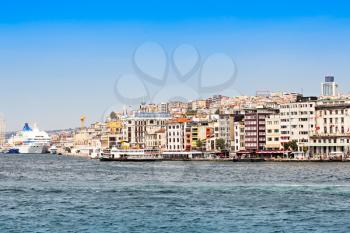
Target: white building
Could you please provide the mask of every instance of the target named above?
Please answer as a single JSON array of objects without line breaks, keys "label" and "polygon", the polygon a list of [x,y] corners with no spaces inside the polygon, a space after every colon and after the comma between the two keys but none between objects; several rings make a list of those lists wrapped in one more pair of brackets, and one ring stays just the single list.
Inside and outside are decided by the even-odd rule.
[{"label": "white building", "polygon": [[168,107],[168,103],[160,103],[158,106],[159,112],[164,113],[168,113],[169,111]]},{"label": "white building", "polygon": [[240,151],[244,151],[245,149],[245,127],[243,119],[242,121],[235,121],[234,124],[234,151],[236,152]]},{"label": "white building", "polygon": [[337,85],[333,76],[326,76],[325,78],[325,82],[321,84],[321,96],[324,97],[334,97],[338,96],[338,85]]},{"label": "white building", "polygon": [[310,148],[311,154],[316,157],[320,156],[325,157],[330,157],[334,156],[343,155],[348,156],[350,152],[350,101],[346,101],[342,100],[338,101],[336,100],[322,100],[317,104],[316,109],[316,128],[313,133],[311,137]]},{"label": "white building", "polygon": [[167,146],[167,150],[170,151],[184,151],[186,150],[185,135],[185,131],[187,122],[182,119],[176,119],[169,121],[166,126]]},{"label": "white building", "polygon": [[301,101],[303,102],[298,102],[280,105],[280,124],[281,144],[283,144],[292,141],[296,141],[298,145],[298,152],[306,152],[309,144],[311,134],[315,129],[316,122],[315,121],[315,111],[316,101]]}]

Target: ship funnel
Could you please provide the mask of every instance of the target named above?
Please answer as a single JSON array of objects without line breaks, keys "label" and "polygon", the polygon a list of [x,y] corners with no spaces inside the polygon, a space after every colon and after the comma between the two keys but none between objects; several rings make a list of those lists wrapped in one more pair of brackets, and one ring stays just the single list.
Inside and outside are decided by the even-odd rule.
[{"label": "ship funnel", "polygon": [[32,131],[32,130],[29,125],[30,124],[26,123],[25,124],[23,128],[23,131]]}]

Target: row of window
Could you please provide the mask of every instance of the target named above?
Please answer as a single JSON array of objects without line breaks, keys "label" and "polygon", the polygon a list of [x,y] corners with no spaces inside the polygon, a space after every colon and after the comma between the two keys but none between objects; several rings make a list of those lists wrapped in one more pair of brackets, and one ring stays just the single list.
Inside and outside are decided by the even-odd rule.
[{"label": "row of window", "polygon": [[338,139],[340,140],[336,139],[325,139],[321,140],[323,139],[317,139],[319,140],[314,140],[314,143],[338,143],[338,141],[341,143],[346,143],[344,142],[349,143],[350,143],[350,139]]},{"label": "row of window", "polygon": [[[180,125],[172,125],[174,126],[169,125],[168,128],[169,129],[179,129],[179,127],[180,129]],[[183,130],[184,128],[184,126],[181,127]]]},{"label": "row of window", "polygon": [[320,111],[321,116],[322,114],[327,115],[334,115],[332,114],[338,115],[339,113],[343,115],[349,111],[347,110],[323,110],[325,111]]},{"label": "row of window", "polygon": [[313,108],[314,106],[314,104],[310,104],[304,103],[302,104],[297,104],[285,105],[281,105],[280,108],[282,109],[297,108]]},{"label": "row of window", "polygon": [[329,122],[331,124],[336,123],[334,124],[338,124],[340,122],[343,124],[345,121],[344,117],[340,117],[342,118],[324,118],[323,120],[325,125],[326,124]]},{"label": "row of window", "polygon": [[278,137],[274,137],[274,138],[268,137],[267,140],[269,142],[275,141],[273,142],[279,142],[279,138]]},{"label": "row of window", "polygon": [[[173,143],[171,142],[176,143],[174,142],[180,143],[180,139],[178,138],[169,138],[168,141],[169,143]],[[184,139],[182,139],[181,142],[184,143]]]},{"label": "row of window", "polygon": [[178,146],[180,145],[175,146],[177,145],[171,146],[173,145],[168,145],[168,149],[171,150],[177,150],[175,149],[179,150],[182,149],[183,151],[184,147],[185,146]]},{"label": "row of window", "polygon": [[280,115],[283,116],[290,116],[305,115],[314,115],[314,111],[298,111],[300,112],[294,111],[296,112],[281,112]]},{"label": "row of window", "polygon": [[[174,136],[180,136],[180,132],[169,132],[168,135],[169,137]],[[181,137],[182,136],[185,134],[181,133]]]},{"label": "row of window", "polygon": [[340,130],[339,132],[339,128],[338,126],[334,127],[330,126],[332,127],[327,128],[329,127],[324,127],[324,133],[326,134],[330,133],[331,134],[336,133],[340,133],[344,134],[345,133],[345,129],[343,125]]}]

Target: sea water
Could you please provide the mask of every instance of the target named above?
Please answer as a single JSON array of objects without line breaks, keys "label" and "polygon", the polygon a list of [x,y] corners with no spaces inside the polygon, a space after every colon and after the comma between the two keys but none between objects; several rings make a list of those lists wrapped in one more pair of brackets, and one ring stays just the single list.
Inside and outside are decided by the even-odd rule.
[{"label": "sea water", "polygon": [[211,232],[342,232],[350,232],[350,163],[244,163],[222,162],[171,162],[137,163],[102,162],[87,159],[52,155],[0,155],[0,232],[139,232],[145,233],[168,232],[200,233]]}]

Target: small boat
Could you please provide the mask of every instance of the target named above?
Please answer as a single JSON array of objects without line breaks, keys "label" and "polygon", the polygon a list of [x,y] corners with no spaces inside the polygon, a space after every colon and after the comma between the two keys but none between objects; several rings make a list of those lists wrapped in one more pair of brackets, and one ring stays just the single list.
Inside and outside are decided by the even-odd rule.
[{"label": "small boat", "polygon": [[93,148],[91,152],[90,153],[90,158],[93,159],[99,159],[101,155],[101,149],[99,148]]},{"label": "small boat", "polygon": [[17,148],[11,148],[5,153],[10,154],[19,154],[19,149]]},{"label": "small boat", "polygon": [[58,148],[54,145],[50,147],[49,150],[50,154],[57,154]]}]

